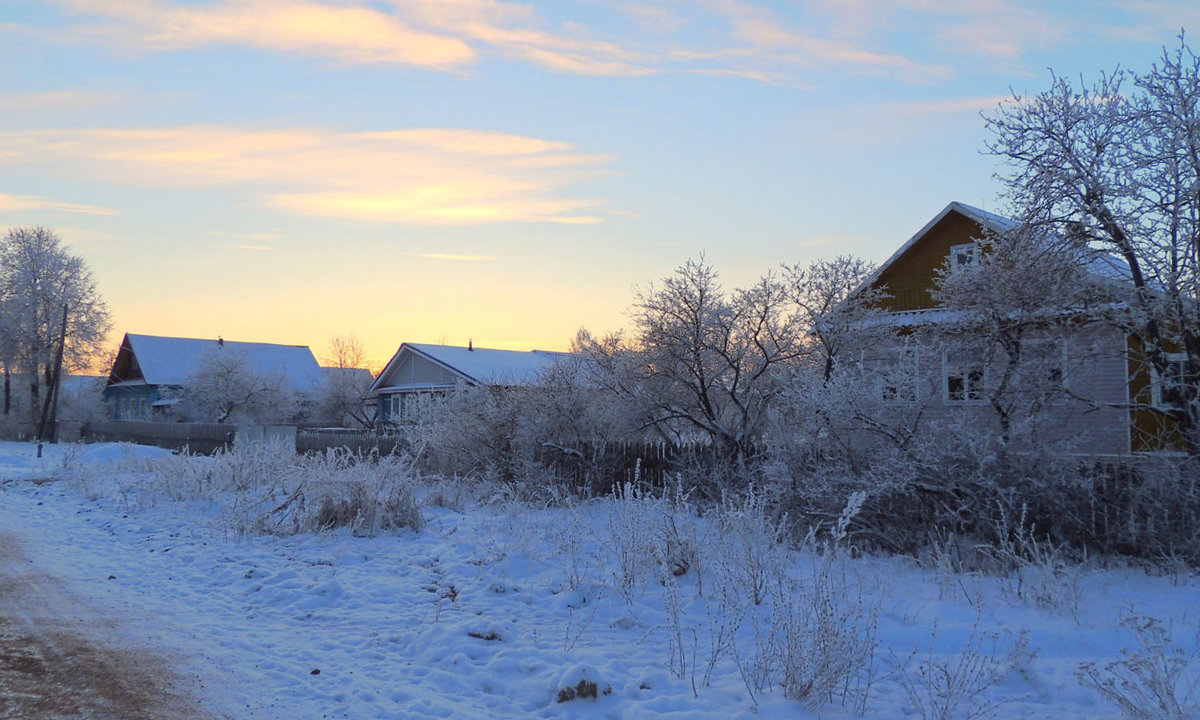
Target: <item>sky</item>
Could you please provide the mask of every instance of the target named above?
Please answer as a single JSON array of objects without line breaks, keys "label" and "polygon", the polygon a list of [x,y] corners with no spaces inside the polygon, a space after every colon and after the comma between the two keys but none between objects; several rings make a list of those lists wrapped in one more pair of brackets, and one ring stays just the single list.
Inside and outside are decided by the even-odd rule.
[{"label": "sky", "polygon": [[983,116],[1013,93],[1035,93],[1049,86],[1050,73],[1086,78],[1117,67],[1145,70],[1184,28],[1200,28],[1200,4],[1192,0],[693,0],[512,2],[488,0],[0,0],[0,228],[47,225],[89,263],[113,317],[113,347],[124,332],[308,345],[323,359],[334,337],[354,336],[377,367],[404,341],[519,349],[565,349],[581,326],[599,335],[627,327],[633,294],[701,253],[730,288],[749,284],[773,267],[850,253],[880,263],[952,200],[1004,212]]}]

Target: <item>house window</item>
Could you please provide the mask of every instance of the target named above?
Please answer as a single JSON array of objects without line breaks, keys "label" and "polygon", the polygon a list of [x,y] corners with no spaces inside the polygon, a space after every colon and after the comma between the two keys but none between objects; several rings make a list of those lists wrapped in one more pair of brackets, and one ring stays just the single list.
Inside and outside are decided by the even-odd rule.
[{"label": "house window", "polygon": [[1187,353],[1168,353],[1166,357],[1167,363],[1166,372],[1160,375],[1156,370],[1151,369],[1151,387],[1152,405],[1157,408],[1167,410],[1181,407],[1180,390],[1188,383],[1187,362]]},{"label": "house window", "polygon": [[425,391],[411,392],[397,393],[390,396],[387,408],[389,421],[396,422],[403,420],[411,420],[419,417],[425,413],[424,409],[428,406],[431,400],[440,394]]},{"label": "house window", "polygon": [[943,356],[943,391],[946,403],[976,403],[984,401],[985,360],[981,353],[966,351],[948,352]]},{"label": "house window", "polygon": [[957,271],[975,264],[977,255],[977,247],[975,243],[968,243],[951,246],[949,261],[951,271]]}]

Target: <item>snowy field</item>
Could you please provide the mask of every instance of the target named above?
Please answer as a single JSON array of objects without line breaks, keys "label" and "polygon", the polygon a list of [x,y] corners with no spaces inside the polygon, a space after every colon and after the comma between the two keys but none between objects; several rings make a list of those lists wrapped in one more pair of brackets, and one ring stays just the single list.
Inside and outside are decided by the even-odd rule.
[{"label": "snowy field", "polygon": [[[184,465],[213,464],[210,458],[176,458],[158,450],[120,445],[49,447],[43,460],[29,444],[0,443],[0,530],[21,540],[28,558],[110,619],[123,640],[170,658],[209,712],[227,718],[851,718],[1197,718],[1199,702],[1200,583],[1194,575],[1060,566],[1051,558],[1000,577],[954,572],[950,551],[921,564],[906,558],[857,557],[850,546],[784,550],[770,540],[774,531],[748,502],[699,517],[685,505],[625,496],[567,506],[534,507],[451,483],[412,484],[424,526],[365,537],[345,528],[316,532],[284,528],[289,499],[313,479],[282,461],[254,466],[276,474],[266,490],[254,492],[252,479],[228,485]],[[1083,664],[1092,663],[1092,682],[1079,680]],[[277,517],[274,534],[260,521]],[[1109,699],[1096,687],[1109,682]]]}]

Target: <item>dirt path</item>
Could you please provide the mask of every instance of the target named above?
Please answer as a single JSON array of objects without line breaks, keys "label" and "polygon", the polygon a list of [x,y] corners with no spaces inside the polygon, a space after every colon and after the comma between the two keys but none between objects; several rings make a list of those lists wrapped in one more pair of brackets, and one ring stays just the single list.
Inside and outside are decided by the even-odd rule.
[{"label": "dirt path", "polygon": [[39,572],[23,554],[19,542],[12,536],[0,532],[0,720],[100,719],[107,720],[200,720],[211,717],[197,710],[189,697],[178,690],[186,684],[172,673],[161,658],[147,652],[120,646],[103,638],[116,636],[114,623],[98,616],[79,598],[72,595],[62,582]]}]

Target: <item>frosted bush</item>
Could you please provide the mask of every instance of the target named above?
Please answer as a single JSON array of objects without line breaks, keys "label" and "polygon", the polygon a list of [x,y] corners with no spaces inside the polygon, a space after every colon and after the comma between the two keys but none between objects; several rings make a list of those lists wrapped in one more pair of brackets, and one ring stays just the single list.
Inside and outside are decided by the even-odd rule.
[{"label": "frosted bush", "polygon": [[1022,671],[1032,662],[1033,653],[1028,646],[1027,633],[1021,632],[1008,654],[1001,654],[998,649],[999,635],[981,632],[977,624],[972,630],[962,651],[950,657],[937,657],[933,650],[937,632],[936,623],[931,633],[929,648],[920,660],[916,649],[902,662],[898,662],[901,682],[910,701],[923,720],[972,720],[994,716],[1001,708],[1001,702],[989,697],[989,690],[1011,669]]},{"label": "frosted bush", "polygon": [[632,605],[642,584],[651,578],[659,564],[660,555],[655,547],[654,528],[662,511],[658,502],[641,497],[632,483],[626,483],[614,489],[614,499],[609,505],[608,525],[610,536],[607,546],[612,556],[611,574],[614,588],[627,604]]},{"label": "frosted bush", "polygon": [[394,456],[366,456],[335,450],[316,456],[297,455],[289,446],[268,442],[210,456],[170,455],[119,463],[107,476],[114,481],[125,507],[133,509],[169,502],[201,506],[206,514],[216,516],[218,525],[232,535],[313,533],[342,527],[364,535],[422,527],[423,521],[408,467]]},{"label": "frosted bush", "polygon": [[1130,616],[1121,623],[1133,633],[1141,646],[1139,650],[1122,650],[1122,657],[1099,668],[1093,663],[1083,663],[1077,673],[1080,684],[1091,688],[1119,708],[1124,716],[1133,720],[1195,720],[1200,717],[1200,664],[1175,645],[1160,620],[1146,616]]}]

